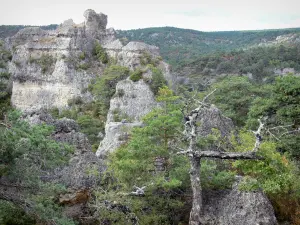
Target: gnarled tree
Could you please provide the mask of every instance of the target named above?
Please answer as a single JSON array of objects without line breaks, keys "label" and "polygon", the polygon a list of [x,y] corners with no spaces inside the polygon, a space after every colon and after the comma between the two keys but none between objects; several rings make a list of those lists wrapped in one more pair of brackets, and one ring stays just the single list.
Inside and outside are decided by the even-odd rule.
[{"label": "gnarled tree", "polygon": [[[183,154],[188,156],[190,161],[190,178],[193,195],[192,210],[191,208],[189,223],[191,225],[201,225],[201,214],[203,209],[202,202],[201,175],[200,177],[201,158],[230,159],[237,160],[241,159],[250,160],[262,159],[256,153],[262,141],[261,134],[264,124],[259,120],[260,125],[257,131],[253,132],[256,138],[256,141],[253,149],[245,152],[226,152],[222,149],[209,150],[201,149],[197,146],[198,138],[207,135],[208,129],[202,129],[208,126],[211,128],[216,127],[220,129],[221,135],[225,136],[230,134],[231,126],[230,122],[223,118],[219,110],[213,105],[209,105],[204,102],[208,96],[201,102],[200,101],[198,107],[190,111],[186,118],[184,134],[189,142],[187,150],[182,149],[176,154]],[[211,122],[220,123],[216,125],[207,124]],[[200,129],[199,128],[199,122],[204,123]],[[210,119],[204,122],[203,118]]]}]

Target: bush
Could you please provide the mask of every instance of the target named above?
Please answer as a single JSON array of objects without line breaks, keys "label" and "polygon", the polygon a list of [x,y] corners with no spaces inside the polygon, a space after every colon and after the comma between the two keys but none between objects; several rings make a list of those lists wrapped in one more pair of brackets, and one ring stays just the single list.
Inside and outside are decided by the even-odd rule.
[{"label": "bush", "polygon": [[109,62],[109,58],[108,55],[103,47],[97,42],[96,42],[93,52],[93,53],[98,59],[98,60],[104,64],[107,64]]},{"label": "bush", "polygon": [[81,52],[83,53],[80,53],[79,58],[80,60],[84,60],[86,56],[85,57],[85,52]]},{"label": "bush", "polygon": [[[51,68],[55,61],[54,57],[52,55],[46,54],[41,54],[43,55],[39,58],[35,58],[31,56],[30,57],[28,62],[31,64],[36,63],[41,67],[42,71],[42,73],[46,73]],[[16,62],[14,63],[18,66]]]},{"label": "bush", "polygon": [[168,84],[161,70],[155,67],[151,66],[150,68],[152,72],[152,79],[150,85],[150,87],[152,91],[155,95],[158,93],[159,89],[160,88]]},{"label": "bush", "polygon": [[6,66],[5,62],[1,61],[0,62],[0,68],[6,68]]},{"label": "bush", "polygon": [[83,101],[81,97],[79,96],[73,98],[68,100],[68,105],[70,106],[75,105],[79,105],[83,103]]},{"label": "bush", "polygon": [[80,127],[80,131],[85,134],[86,134],[89,140],[92,145],[99,145],[100,139],[98,136],[99,132],[103,131],[104,129],[104,123],[102,123],[99,119],[95,118],[94,118],[90,115],[82,115],[81,117],[80,115],[76,121]]},{"label": "bush", "polygon": [[131,73],[130,78],[133,82],[136,82],[140,80],[141,78],[142,80],[143,71],[141,69],[137,69]]},{"label": "bush", "polygon": [[0,78],[7,79],[9,79],[11,74],[7,72],[1,72],[0,74]]},{"label": "bush", "polygon": [[87,63],[82,63],[84,64],[79,64],[77,67],[77,69],[86,70],[91,66]]}]

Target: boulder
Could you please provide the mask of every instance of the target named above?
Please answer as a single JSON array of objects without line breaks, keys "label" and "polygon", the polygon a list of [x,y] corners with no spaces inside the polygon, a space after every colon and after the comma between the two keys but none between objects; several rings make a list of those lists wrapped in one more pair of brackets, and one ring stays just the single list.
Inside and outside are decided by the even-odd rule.
[{"label": "boulder", "polygon": [[276,225],[277,222],[272,205],[268,199],[262,191],[250,192],[240,191],[238,187],[239,181],[238,181],[233,184],[232,190],[216,191],[203,191],[203,203],[204,209],[203,220],[203,224],[208,225],[217,225],[221,224],[232,225]]}]

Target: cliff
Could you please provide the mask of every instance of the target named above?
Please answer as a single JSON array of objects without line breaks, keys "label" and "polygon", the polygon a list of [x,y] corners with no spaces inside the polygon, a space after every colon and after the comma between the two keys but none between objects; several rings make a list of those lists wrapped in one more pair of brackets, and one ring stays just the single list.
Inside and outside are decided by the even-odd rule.
[{"label": "cliff", "polygon": [[[100,62],[94,55],[95,43],[100,43],[106,50],[108,54],[114,62],[119,65],[125,66],[133,70],[141,64],[141,57],[146,52],[155,58],[159,57],[159,51],[157,47],[137,42],[129,42],[125,47],[115,36],[115,32],[113,28],[106,29],[107,21],[107,16],[101,13],[97,14],[92,10],[86,10],[84,13],[85,21],[81,24],[75,24],[71,19],[67,20],[54,31],[44,30],[37,27],[29,27],[19,31],[16,35],[6,40],[13,52],[12,61],[9,66],[9,71],[13,76],[12,104],[17,108],[24,111],[55,108],[62,109],[68,107],[68,101],[80,97],[85,103],[93,100],[92,96],[87,90],[88,86],[95,77],[101,75],[106,65]],[[165,71],[169,72],[169,68],[165,63],[161,62],[161,66]]]}]

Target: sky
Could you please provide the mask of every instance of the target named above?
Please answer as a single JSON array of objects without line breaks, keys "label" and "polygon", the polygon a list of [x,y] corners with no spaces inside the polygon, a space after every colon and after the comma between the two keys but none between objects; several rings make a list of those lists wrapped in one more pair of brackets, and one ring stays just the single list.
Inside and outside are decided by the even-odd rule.
[{"label": "sky", "polygon": [[197,0],[137,0],[34,0],[0,0],[0,25],[38,25],[59,24],[68,19],[72,18],[76,24],[84,22],[83,12],[87,9],[93,9],[97,12],[101,12],[108,15],[108,27],[125,30],[149,27],[155,27],[170,26],[205,31],[270,29],[300,27],[300,0]]}]

